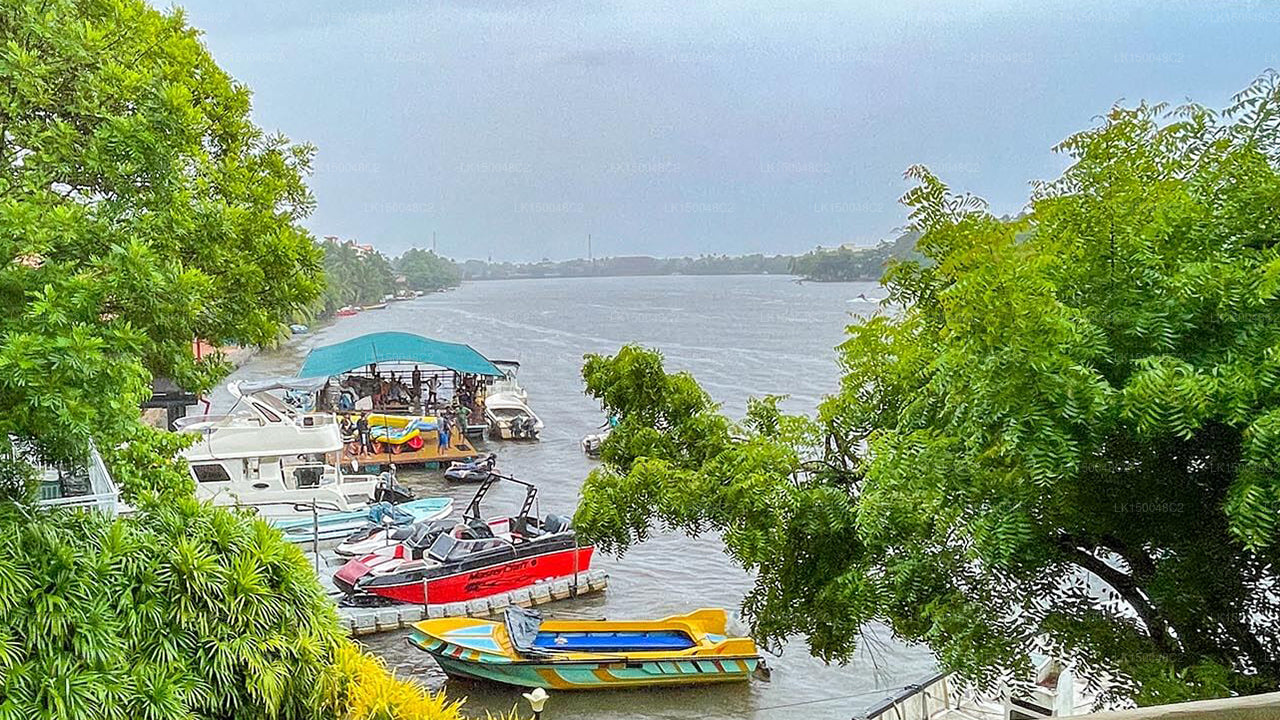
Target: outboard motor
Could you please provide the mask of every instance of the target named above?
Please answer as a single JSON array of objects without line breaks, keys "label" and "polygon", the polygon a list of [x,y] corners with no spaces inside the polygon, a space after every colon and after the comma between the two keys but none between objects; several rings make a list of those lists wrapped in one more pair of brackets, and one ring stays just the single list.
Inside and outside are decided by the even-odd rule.
[{"label": "outboard motor", "polygon": [[387,502],[396,504],[413,500],[415,496],[411,490],[397,482],[393,472],[385,472],[381,474],[373,495],[374,503]]},{"label": "outboard motor", "polygon": [[555,514],[548,514],[543,521],[543,530],[548,533],[552,534],[566,531],[570,528],[571,520],[567,517]]}]

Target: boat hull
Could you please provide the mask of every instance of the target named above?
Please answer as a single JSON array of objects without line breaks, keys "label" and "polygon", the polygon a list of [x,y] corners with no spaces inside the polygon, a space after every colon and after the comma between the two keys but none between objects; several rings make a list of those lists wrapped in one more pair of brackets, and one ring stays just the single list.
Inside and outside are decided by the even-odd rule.
[{"label": "boat hull", "polygon": [[335,584],[349,594],[370,594],[401,602],[421,605],[460,602],[499,594],[589,570],[594,546],[570,547],[433,577],[423,573],[404,573],[403,577],[385,578],[361,582],[369,568],[359,560],[350,561],[334,575]]},{"label": "boat hull", "polygon": [[441,653],[428,651],[449,677],[464,680],[493,682],[525,688],[540,687],[551,690],[584,690],[649,686],[666,686],[745,681],[750,679],[759,666],[759,657],[704,659],[673,659],[636,662],[518,663],[503,665],[478,663]]}]

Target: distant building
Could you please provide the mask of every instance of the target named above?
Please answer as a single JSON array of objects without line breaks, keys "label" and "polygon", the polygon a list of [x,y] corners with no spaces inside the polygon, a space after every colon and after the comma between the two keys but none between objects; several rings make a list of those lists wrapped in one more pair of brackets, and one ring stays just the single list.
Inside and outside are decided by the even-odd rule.
[{"label": "distant building", "polygon": [[338,236],[325,236],[324,240],[340,244],[353,249],[360,257],[364,257],[376,253],[376,249],[371,245],[358,243],[353,240],[342,241]]}]

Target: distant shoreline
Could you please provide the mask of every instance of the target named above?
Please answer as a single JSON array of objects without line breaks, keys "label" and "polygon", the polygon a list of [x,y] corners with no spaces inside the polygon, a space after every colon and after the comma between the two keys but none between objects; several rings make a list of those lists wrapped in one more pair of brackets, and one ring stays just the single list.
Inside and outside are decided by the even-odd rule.
[{"label": "distant shoreline", "polygon": [[619,273],[584,275],[580,274],[530,275],[513,275],[501,277],[486,277],[466,278],[463,283],[476,282],[492,282],[508,280],[580,279],[648,277],[777,277],[790,278],[799,283],[879,282],[880,277],[860,277],[845,279],[819,279],[791,273],[748,272],[726,273],[656,273]]}]

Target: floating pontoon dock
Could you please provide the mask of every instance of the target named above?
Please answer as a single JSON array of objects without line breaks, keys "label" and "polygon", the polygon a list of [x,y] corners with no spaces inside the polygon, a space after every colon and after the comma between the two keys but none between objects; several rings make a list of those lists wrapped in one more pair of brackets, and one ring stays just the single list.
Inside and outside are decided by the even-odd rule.
[{"label": "floating pontoon dock", "polygon": [[[460,616],[485,617],[501,614],[509,606],[532,607],[556,601],[588,596],[605,591],[610,577],[604,570],[591,570],[577,575],[564,577],[488,597],[453,603],[422,605],[398,604],[379,607],[338,607],[337,611],[342,622],[355,637],[406,628],[423,619]],[[331,599],[336,601],[341,598],[341,593],[332,582],[332,570],[346,558],[338,558],[322,551],[319,566],[319,579]],[[307,556],[315,563],[315,556],[308,551]]]}]

